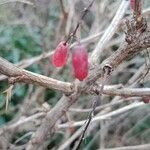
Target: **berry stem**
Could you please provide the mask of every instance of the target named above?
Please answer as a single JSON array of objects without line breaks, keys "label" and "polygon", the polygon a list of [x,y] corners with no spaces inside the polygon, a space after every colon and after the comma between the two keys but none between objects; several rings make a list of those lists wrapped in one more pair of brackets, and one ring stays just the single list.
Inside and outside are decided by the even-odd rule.
[{"label": "berry stem", "polygon": [[86,15],[93,4],[95,0],[92,0],[90,4],[89,4],[87,8],[84,9],[79,21],[78,22],[73,32],[71,33],[70,34],[66,40],[65,43],[66,43],[73,37],[74,37],[81,23],[81,19],[82,21]]}]

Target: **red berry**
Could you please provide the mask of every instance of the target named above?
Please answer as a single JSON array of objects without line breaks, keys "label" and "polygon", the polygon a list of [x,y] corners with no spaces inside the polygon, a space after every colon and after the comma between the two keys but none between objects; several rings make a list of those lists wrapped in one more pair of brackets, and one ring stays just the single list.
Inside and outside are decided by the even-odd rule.
[{"label": "red berry", "polygon": [[75,47],[74,48],[72,52],[72,61],[74,76],[81,81],[85,78],[87,77],[88,73],[88,55],[87,50],[84,46],[80,45],[78,45]]},{"label": "red berry", "polygon": [[60,42],[56,48],[54,53],[52,57],[52,64],[56,67],[60,67],[64,66],[67,60],[68,54],[68,50],[69,46],[67,42],[66,44],[63,40],[62,42]]},{"label": "red berry", "polygon": [[143,102],[146,103],[150,103],[150,97],[143,97]]},{"label": "red berry", "polygon": [[130,0],[130,6],[133,11],[135,8],[135,0]]}]

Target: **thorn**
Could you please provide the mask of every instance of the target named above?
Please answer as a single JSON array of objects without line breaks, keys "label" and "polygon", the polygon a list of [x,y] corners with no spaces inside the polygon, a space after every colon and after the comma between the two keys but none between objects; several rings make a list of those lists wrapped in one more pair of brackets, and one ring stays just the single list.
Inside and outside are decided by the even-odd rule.
[{"label": "thorn", "polygon": [[7,88],[9,89],[7,89],[1,93],[6,93],[6,103],[5,110],[7,113],[8,109],[9,100],[11,100],[12,93],[13,85],[11,85]]}]

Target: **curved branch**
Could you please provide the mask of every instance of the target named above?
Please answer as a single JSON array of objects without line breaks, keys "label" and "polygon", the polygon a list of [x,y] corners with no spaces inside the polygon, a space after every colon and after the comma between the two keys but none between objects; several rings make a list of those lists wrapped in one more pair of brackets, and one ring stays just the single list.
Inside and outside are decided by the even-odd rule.
[{"label": "curved branch", "polygon": [[72,88],[73,86],[72,84],[68,82],[64,82],[51,78],[35,73],[22,69],[19,68],[9,62],[1,57],[0,58],[0,73],[13,78],[10,78],[10,83],[22,82],[32,84],[34,84],[46,87],[51,89],[51,88],[62,91],[63,92],[67,93],[72,92]]},{"label": "curved branch", "polygon": [[[143,102],[137,102],[133,103],[122,108],[120,108],[118,109],[103,115],[97,116],[95,116],[92,120],[92,122],[94,122],[107,119],[111,119],[111,117],[113,117],[117,115],[121,114],[135,108],[145,105]],[[73,127],[82,126],[86,121],[87,120],[83,120],[81,121],[75,122],[70,125],[69,123],[66,123],[58,125],[58,128],[64,128]]]}]

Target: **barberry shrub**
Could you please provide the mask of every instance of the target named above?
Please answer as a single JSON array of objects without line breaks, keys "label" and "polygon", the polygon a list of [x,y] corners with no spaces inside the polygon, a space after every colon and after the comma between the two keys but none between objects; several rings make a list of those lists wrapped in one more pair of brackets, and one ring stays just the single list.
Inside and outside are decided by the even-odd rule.
[{"label": "barberry shrub", "polygon": [[68,54],[69,44],[64,41],[63,41],[59,43],[55,50],[54,54],[52,56],[52,64],[56,67],[63,67],[65,64],[67,60]]},{"label": "barberry shrub", "polygon": [[79,44],[73,48],[72,53],[72,63],[73,71],[75,78],[79,79],[81,81],[87,77],[88,73],[88,55],[87,50],[83,45]]}]

